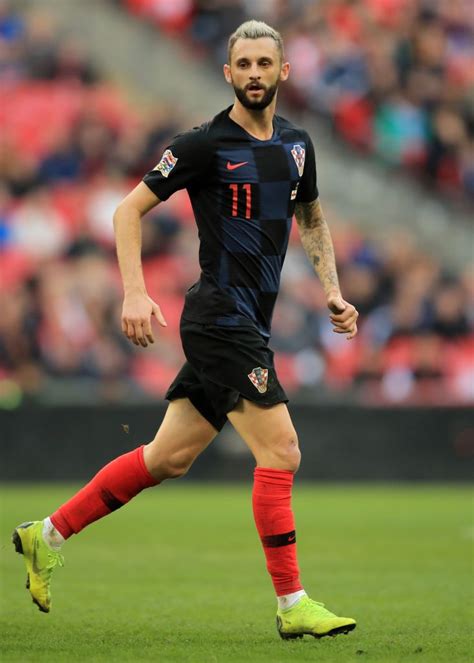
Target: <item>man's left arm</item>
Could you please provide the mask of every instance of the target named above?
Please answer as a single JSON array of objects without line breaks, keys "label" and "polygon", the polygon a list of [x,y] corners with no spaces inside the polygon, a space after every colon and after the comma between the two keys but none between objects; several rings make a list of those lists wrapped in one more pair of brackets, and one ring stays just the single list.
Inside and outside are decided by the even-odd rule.
[{"label": "man's left arm", "polygon": [[357,323],[358,313],[354,306],[343,299],[340,291],[333,245],[329,229],[323,213],[319,198],[311,202],[297,202],[295,210],[295,214],[303,247],[319,278],[326,294],[328,307],[331,312],[330,319],[336,333],[347,334],[347,340],[354,338],[357,333]]}]

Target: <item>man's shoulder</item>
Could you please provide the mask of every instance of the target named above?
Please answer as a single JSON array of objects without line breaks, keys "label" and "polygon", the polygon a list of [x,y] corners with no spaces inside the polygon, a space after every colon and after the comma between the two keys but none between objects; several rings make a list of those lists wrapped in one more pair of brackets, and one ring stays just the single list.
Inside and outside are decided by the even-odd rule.
[{"label": "man's shoulder", "polygon": [[224,110],[209,120],[204,122],[201,124],[178,134],[174,137],[173,142],[192,147],[202,147],[206,145],[211,145],[222,129],[223,124],[226,116],[227,110]]},{"label": "man's shoulder", "polygon": [[207,129],[206,125],[209,123],[203,123],[203,124],[181,132],[177,134],[173,137],[173,145],[185,146],[194,147],[199,144],[199,145],[205,143],[207,135]]},{"label": "man's shoulder", "polygon": [[305,139],[308,135],[307,131],[302,128],[297,126],[293,123],[287,119],[279,115],[275,115],[275,120],[278,126],[283,138],[296,139]]}]

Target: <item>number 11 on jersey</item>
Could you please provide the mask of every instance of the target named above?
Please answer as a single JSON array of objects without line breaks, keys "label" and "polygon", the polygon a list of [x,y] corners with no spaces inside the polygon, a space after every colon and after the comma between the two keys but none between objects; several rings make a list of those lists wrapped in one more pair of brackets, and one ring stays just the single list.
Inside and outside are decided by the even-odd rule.
[{"label": "number 11 on jersey", "polygon": [[245,196],[245,218],[250,220],[251,216],[252,192],[250,183],[245,183],[240,185],[236,183],[233,183],[228,185],[232,192],[232,216],[234,217],[238,216],[239,190],[239,186],[241,187]]}]

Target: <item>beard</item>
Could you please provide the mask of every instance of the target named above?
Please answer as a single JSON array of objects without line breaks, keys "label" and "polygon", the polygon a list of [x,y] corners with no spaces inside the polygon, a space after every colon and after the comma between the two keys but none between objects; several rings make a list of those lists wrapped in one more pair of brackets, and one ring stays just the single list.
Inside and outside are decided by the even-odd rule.
[{"label": "beard", "polygon": [[240,103],[246,108],[250,110],[264,110],[271,103],[274,98],[278,88],[278,81],[274,84],[267,87],[260,83],[257,86],[264,91],[263,95],[260,100],[253,100],[248,97],[247,94],[248,89],[253,85],[248,83],[244,88],[240,88],[234,85],[233,86],[235,94]]}]

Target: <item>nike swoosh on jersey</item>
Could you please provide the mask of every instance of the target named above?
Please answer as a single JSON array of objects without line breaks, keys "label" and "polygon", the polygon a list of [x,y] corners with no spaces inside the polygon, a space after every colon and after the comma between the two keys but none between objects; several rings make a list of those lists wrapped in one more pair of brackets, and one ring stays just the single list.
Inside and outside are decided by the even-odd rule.
[{"label": "nike swoosh on jersey", "polygon": [[234,164],[232,164],[228,161],[226,165],[226,168],[229,170],[234,170],[242,166],[247,164],[249,162],[242,162]]}]

